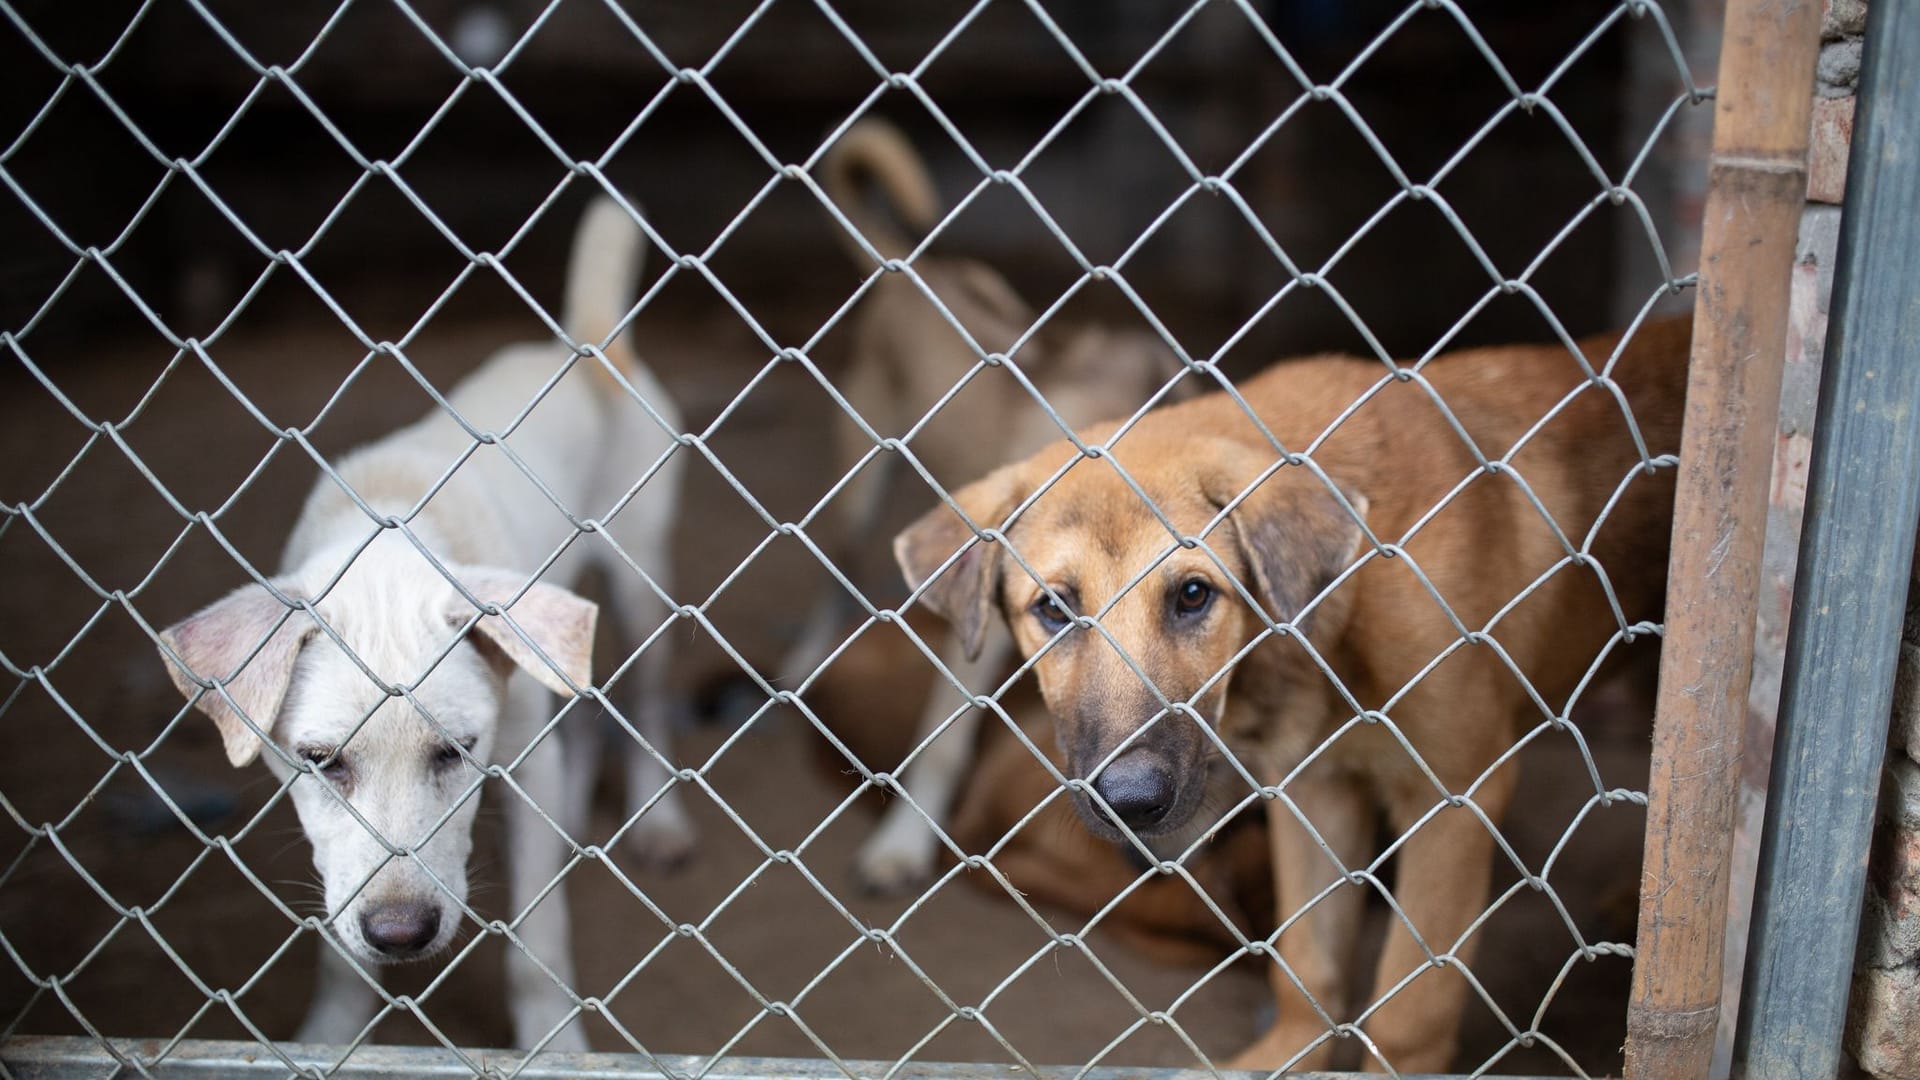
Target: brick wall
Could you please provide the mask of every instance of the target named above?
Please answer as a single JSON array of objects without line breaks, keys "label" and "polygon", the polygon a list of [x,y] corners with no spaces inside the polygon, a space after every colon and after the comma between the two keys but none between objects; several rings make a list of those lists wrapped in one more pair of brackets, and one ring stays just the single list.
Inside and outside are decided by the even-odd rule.
[{"label": "brick wall", "polygon": [[1912,694],[1920,657],[1920,625],[1910,617],[1903,649],[1902,681],[1907,689],[1897,721],[1895,741],[1890,750],[1870,867],[1869,880],[1846,1041],[1863,1070],[1877,1077],[1910,1079],[1920,1077],[1920,765],[1913,756],[1920,752],[1915,726],[1920,723],[1920,705]]},{"label": "brick wall", "polygon": [[1847,1036],[1848,1048],[1865,1071],[1879,1078],[1920,1079],[1920,566],[1918,562],[1910,589],[1897,678],[1889,747],[1872,853]]}]

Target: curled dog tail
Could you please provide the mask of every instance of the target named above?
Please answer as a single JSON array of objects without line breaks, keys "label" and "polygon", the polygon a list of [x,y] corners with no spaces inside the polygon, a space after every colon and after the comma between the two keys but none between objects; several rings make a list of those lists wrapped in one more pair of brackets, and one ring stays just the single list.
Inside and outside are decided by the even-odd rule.
[{"label": "curled dog tail", "polygon": [[[913,249],[908,237],[895,226],[895,219],[921,232],[933,227],[942,209],[925,164],[902,132],[886,121],[868,117],[853,125],[825,156],[822,166],[823,187],[830,198],[883,258],[901,258]],[[878,185],[889,205],[877,212],[865,189],[868,184]],[[852,236],[842,236],[855,261],[864,264],[869,256]]]},{"label": "curled dog tail", "polygon": [[[583,344],[603,345],[608,358],[624,375],[632,370],[635,359],[625,330],[608,340],[633,303],[647,245],[645,234],[633,217],[613,199],[601,193],[590,202],[575,229],[565,289],[563,325],[568,334]],[[599,361],[584,357],[579,361],[598,373],[612,387],[614,381]]]}]

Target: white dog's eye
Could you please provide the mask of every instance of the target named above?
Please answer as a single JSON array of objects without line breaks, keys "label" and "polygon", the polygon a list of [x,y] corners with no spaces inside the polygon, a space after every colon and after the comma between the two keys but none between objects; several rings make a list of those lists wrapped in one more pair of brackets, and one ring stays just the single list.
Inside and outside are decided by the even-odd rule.
[{"label": "white dog's eye", "polygon": [[451,742],[441,744],[435,751],[432,758],[432,765],[437,769],[451,768],[463,760],[463,750],[470,752],[475,744],[475,739],[470,737],[462,740],[458,745]]},{"label": "white dog's eye", "polygon": [[308,745],[298,748],[297,754],[317,770],[331,779],[337,779],[345,774],[347,765],[344,754],[337,747]]}]

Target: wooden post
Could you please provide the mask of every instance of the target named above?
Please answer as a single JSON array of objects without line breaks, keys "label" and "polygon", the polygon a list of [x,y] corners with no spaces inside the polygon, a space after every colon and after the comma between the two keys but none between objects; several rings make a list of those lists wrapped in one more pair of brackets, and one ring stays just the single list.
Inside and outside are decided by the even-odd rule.
[{"label": "wooden post", "polygon": [[1729,0],[1718,80],[1687,406],[1676,495],[1673,541],[1652,764],[1633,991],[1629,1008],[1626,1072],[1634,1080],[1697,1080],[1708,1076],[1719,1013],[1731,846],[1753,646],[1758,580],[1780,392],[1791,264],[1806,191],[1805,165],[1821,6],[1811,0]]}]

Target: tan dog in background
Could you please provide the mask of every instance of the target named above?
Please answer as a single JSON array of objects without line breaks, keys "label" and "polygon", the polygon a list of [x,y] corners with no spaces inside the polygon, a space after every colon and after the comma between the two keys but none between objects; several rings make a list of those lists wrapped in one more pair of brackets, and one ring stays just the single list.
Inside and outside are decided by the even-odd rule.
[{"label": "tan dog in background", "polygon": [[[1471,961],[1500,823],[1518,772],[1505,755],[1523,733],[1558,715],[1621,626],[1659,615],[1670,534],[1671,470],[1647,471],[1644,460],[1679,448],[1689,324],[1676,320],[1579,342],[1582,353],[1625,391],[1644,454],[1614,392],[1593,385],[1563,346],[1474,349],[1435,358],[1408,381],[1392,380],[1379,362],[1327,356],[1281,363],[1238,387],[1261,426],[1229,395],[1217,394],[1157,410],[1116,440],[1112,424],[1082,433],[1102,456],[1087,459],[1064,441],[967,486],[955,496],[971,523],[940,506],[895,541],[907,580],[974,650],[1004,621],[1035,668],[1088,823],[1106,836],[1184,842],[1197,828],[1202,786],[1223,741],[1266,790],[1283,966],[1270,966],[1278,1023],[1231,1064],[1259,1068],[1325,1069],[1341,1023],[1365,1032],[1370,1067],[1436,1073],[1449,1066],[1469,985],[1454,969]],[[1346,1013],[1361,904],[1384,854],[1375,848],[1376,814],[1393,835],[1395,918],[1361,1011]],[[974,529],[1001,528],[1032,574]],[[1308,450],[1312,465],[1283,463],[1266,431],[1291,453]],[[1460,430],[1499,471],[1484,472]],[[1154,500],[1151,511],[1118,469]]]},{"label": "tan dog in background", "polygon": [[[975,259],[923,256],[910,262],[917,281],[903,273],[884,274],[867,290],[854,321],[851,357],[838,389],[880,438],[911,435],[910,452],[944,486],[952,487],[1062,436],[1061,422],[1073,427],[1132,414],[1180,369],[1174,354],[1153,334],[1083,325],[1069,329],[1043,328],[1014,349],[1036,316],[997,272]],[[911,888],[929,879],[939,844],[930,822],[944,820],[968,768],[978,717],[949,686],[928,696],[917,728],[922,747],[905,773],[907,799],[895,800],[857,858],[856,873],[863,886],[882,892]],[[879,120],[866,120],[854,125],[824,158],[824,189],[882,259],[905,259],[914,248],[893,218],[923,232],[940,220],[940,204],[925,166],[900,131]],[[919,483],[896,453],[877,453],[873,437],[836,409],[835,452],[838,477],[859,471],[835,499],[836,525],[826,548],[849,579],[870,589],[884,573],[885,548],[873,538],[893,534],[907,519],[887,520],[889,505],[925,506]],[[805,680],[847,635],[855,607],[838,583],[830,583],[779,669],[787,678]],[[998,634],[969,653],[949,646],[941,658],[970,695],[994,690],[1011,657],[1011,643]],[[979,370],[983,355],[1006,352],[1061,419],[1054,420],[1010,372],[998,366]],[[849,253],[864,268],[873,258],[856,237],[847,237]],[[872,206],[865,191],[872,184],[892,210]],[[929,290],[952,313],[949,319],[927,295]],[[936,415],[922,426],[920,421],[945,398]]]}]

